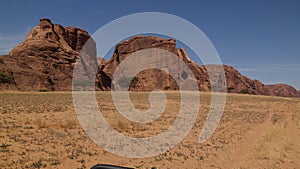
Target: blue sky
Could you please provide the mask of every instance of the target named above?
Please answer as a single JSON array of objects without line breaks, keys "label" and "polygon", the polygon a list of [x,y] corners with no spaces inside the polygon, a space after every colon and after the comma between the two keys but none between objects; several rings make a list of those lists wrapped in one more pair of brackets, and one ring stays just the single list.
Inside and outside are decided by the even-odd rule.
[{"label": "blue sky", "polygon": [[300,1],[294,0],[266,0],[262,1],[256,0],[217,0],[205,1],[153,0],[149,1],[143,0],[98,0],[90,1],[68,0],[55,0],[51,1],[41,0],[15,1],[0,1],[0,16],[1,20],[0,33],[0,54],[6,54],[16,44],[23,41],[28,31],[38,24],[40,18],[46,17],[51,19],[54,23],[58,23],[64,26],[74,26],[86,29],[91,34],[107,23],[122,16],[139,12],[161,12],[173,14],[190,21],[204,32],[212,42],[219,54],[221,59],[224,64],[232,65],[245,75],[251,78],[260,80],[265,83],[287,83],[299,89],[300,89]]}]

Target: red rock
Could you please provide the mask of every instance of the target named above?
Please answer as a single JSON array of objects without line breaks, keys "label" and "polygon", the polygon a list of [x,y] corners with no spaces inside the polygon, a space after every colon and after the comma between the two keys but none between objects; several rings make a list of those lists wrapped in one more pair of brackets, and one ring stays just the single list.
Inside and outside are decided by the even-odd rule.
[{"label": "red rock", "polygon": [[[75,63],[77,58],[80,57],[78,61],[83,63],[83,65],[94,65],[90,68],[80,67],[76,70],[81,75],[79,79],[91,78],[90,72],[97,70],[95,84],[96,82],[96,90],[111,90],[112,76],[119,64],[132,53],[145,49],[156,48],[165,50],[172,53],[186,63],[196,78],[198,86],[201,91],[210,91],[213,85],[218,82],[210,81],[207,70],[219,71],[216,67],[223,66],[227,85],[227,92],[234,93],[243,93],[265,95],[295,97],[300,97],[300,91],[286,84],[266,85],[257,80],[253,80],[240,74],[237,70],[230,66],[225,65],[211,65],[201,66],[192,61],[185,50],[182,48],[176,49],[176,40],[172,39],[167,39],[151,36],[136,36],[128,40],[121,42],[116,45],[113,56],[107,61],[96,57],[96,50],[95,43],[85,30],[73,27],[64,27],[58,24],[54,24],[48,19],[40,19],[39,25],[29,32],[25,40],[10,51],[9,55],[0,56],[0,90],[7,90],[36,91],[40,90],[59,91],[68,91],[72,89],[72,77]],[[130,90],[137,91],[150,91],[155,89],[168,90],[176,90],[179,88],[176,82],[168,73],[170,68],[168,67],[165,71],[154,69],[149,69],[139,72],[130,84]],[[88,50],[85,50],[87,57],[81,57],[80,55],[85,43],[90,43]],[[155,61],[160,62],[159,57],[154,57]],[[96,62],[100,63],[98,69]]]},{"label": "red rock", "polygon": [[265,85],[266,93],[266,95],[276,96],[293,97],[300,97],[298,91],[293,87],[286,84],[277,84],[273,85]]},{"label": "red rock", "polygon": [[[65,28],[60,25],[54,24],[53,25],[49,19],[41,19],[39,25],[29,32],[24,42],[21,43],[11,50],[9,56],[1,56],[0,60],[7,70],[3,70],[3,67],[1,66],[0,72],[11,72],[14,82],[14,84],[10,84],[11,87],[5,87],[1,84],[1,89],[7,89],[27,91],[32,91],[45,90],[54,91],[71,90],[73,70],[77,58],[84,44],[90,37],[87,32],[81,29],[71,27]],[[96,56],[93,57],[92,60],[96,60]],[[78,71],[84,71],[83,69]]]}]

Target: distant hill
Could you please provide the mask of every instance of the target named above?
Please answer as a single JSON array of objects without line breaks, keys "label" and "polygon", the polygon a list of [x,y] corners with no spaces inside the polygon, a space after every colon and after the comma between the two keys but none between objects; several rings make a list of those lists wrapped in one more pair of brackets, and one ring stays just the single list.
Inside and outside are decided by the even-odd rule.
[{"label": "distant hill", "polygon": [[[48,19],[41,19],[39,25],[29,32],[25,40],[10,51],[9,55],[0,56],[0,90],[35,91],[68,91],[72,90],[72,77],[75,64],[78,57],[82,65],[100,62],[96,56],[95,43],[90,36],[85,30],[73,27],[64,27],[58,24],[54,24]],[[193,73],[197,81],[200,91],[211,91],[211,86],[207,70],[207,68],[213,69],[214,65],[201,66],[190,59],[184,48],[176,48],[176,40],[172,39],[164,39],[159,37],[149,36],[136,36],[116,45],[113,56],[108,60],[101,59],[97,73],[95,83],[96,90],[111,90],[112,76],[117,67],[126,57],[132,53],[143,49],[154,48],[164,49],[178,56],[181,60],[185,62]],[[285,84],[265,85],[258,80],[254,80],[242,75],[234,67],[223,65],[227,83],[227,92],[234,93],[240,93],[292,97],[300,97],[300,92],[291,86]],[[173,78],[165,72],[157,69],[148,69],[137,74],[134,81],[130,83],[130,90],[135,91],[150,91],[154,89],[169,90],[178,90],[178,86]],[[80,53],[85,43],[89,43],[92,48],[89,59],[80,58]],[[89,70],[80,67],[79,70],[82,74],[88,74]]]}]

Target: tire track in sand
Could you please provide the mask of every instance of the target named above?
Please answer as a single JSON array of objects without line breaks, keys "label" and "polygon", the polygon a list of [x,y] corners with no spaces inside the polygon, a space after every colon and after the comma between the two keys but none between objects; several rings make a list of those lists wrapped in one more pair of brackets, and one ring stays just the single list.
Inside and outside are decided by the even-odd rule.
[{"label": "tire track in sand", "polygon": [[251,129],[249,134],[246,137],[247,142],[242,143],[242,146],[238,150],[233,152],[230,154],[229,155],[231,160],[224,163],[222,167],[223,168],[230,169],[236,167],[241,162],[242,158],[248,154],[251,150],[260,137],[262,136],[264,132],[268,127],[268,126],[272,125],[271,119],[274,113],[270,112],[269,114],[263,123],[255,126]]}]

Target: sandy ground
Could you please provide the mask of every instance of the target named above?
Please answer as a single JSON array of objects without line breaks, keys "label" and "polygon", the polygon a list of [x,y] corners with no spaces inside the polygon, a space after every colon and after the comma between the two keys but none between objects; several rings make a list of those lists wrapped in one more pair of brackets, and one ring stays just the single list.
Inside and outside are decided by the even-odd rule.
[{"label": "sandy ground", "polygon": [[[300,168],[300,99],[290,98],[228,94],[224,114],[216,131],[205,143],[198,143],[199,136],[210,106],[210,93],[201,93],[200,111],[192,129],[186,137],[176,146],[164,153],[153,157],[139,159],[120,157],[109,152],[96,145],[85,133],[79,124],[73,105],[72,94],[67,92],[49,93],[34,93],[0,92],[0,168],[73,168],[89,168],[95,164],[100,163],[120,165],[137,168],[150,168],[154,166],[163,169],[175,169],[224,168],[296,168]],[[134,123],[122,117],[115,108],[111,98],[110,92],[99,92],[97,96],[98,103],[105,118],[114,129],[126,135],[134,137],[146,137],[160,133],[172,125],[180,108],[180,96],[178,92],[166,92],[168,102],[165,112],[155,122],[143,124]],[[131,93],[130,97],[134,106],[140,110],[147,110],[150,105],[148,101],[148,93]]]}]

